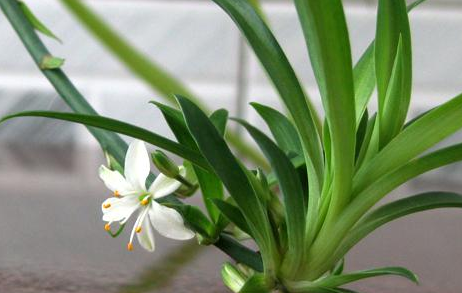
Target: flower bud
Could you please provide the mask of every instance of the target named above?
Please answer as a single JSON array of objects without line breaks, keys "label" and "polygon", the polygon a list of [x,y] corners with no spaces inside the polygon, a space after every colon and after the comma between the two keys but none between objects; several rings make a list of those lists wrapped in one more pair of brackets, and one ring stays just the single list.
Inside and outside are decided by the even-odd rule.
[{"label": "flower bud", "polygon": [[232,291],[237,293],[241,290],[245,283],[245,277],[236,267],[231,264],[227,262],[223,266],[221,272],[222,278],[225,285]]},{"label": "flower bud", "polygon": [[168,177],[172,178],[176,178],[180,175],[180,171],[178,166],[169,158],[162,152],[160,150],[156,150],[155,152],[151,154],[152,160],[154,164],[158,169],[161,173]]}]

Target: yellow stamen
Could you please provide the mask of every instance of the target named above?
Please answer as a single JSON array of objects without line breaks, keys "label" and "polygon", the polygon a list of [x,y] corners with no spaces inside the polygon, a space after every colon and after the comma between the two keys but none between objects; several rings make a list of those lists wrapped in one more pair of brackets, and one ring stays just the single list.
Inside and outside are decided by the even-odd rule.
[{"label": "yellow stamen", "polygon": [[130,241],[127,245],[127,250],[129,251],[133,251],[133,245]]},{"label": "yellow stamen", "polygon": [[135,233],[140,233],[142,231],[142,227],[140,226],[138,226],[135,231],[137,232]]},{"label": "yellow stamen", "polygon": [[146,205],[149,203],[148,199],[144,199],[141,201],[141,205],[145,206]]},{"label": "yellow stamen", "polygon": [[103,208],[105,208],[106,209],[111,207],[111,204],[109,203],[105,203],[107,204],[103,204]]},{"label": "yellow stamen", "polygon": [[104,227],[104,228],[106,231],[110,231],[111,228],[109,223],[106,223]]},{"label": "yellow stamen", "polygon": [[115,190],[117,191],[114,191],[114,196],[116,197],[120,197],[120,195],[119,191]]}]

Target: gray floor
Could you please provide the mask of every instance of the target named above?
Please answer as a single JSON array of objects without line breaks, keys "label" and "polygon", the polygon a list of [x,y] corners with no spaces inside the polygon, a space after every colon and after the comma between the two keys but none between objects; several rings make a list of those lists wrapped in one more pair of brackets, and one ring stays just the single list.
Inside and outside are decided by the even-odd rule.
[{"label": "gray floor", "polygon": [[[131,254],[124,249],[129,235],[124,234],[116,239],[112,239],[104,232],[100,211],[100,202],[109,194],[96,175],[97,166],[103,162],[98,152],[83,152],[70,149],[70,155],[57,149],[41,148],[25,150],[12,146],[0,149],[0,235],[0,292],[209,292],[226,292],[220,284],[219,267],[226,257],[214,248],[204,249],[196,245],[194,241],[184,242],[170,241],[157,236],[157,252],[150,254],[137,247]],[[441,292],[454,293],[461,291],[462,254],[460,248],[462,244],[462,213],[458,210],[429,212],[403,219],[377,231],[354,249],[347,262],[348,269],[359,269],[377,266],[404,265],[420,275],[423,287],[416,287],[395,278],[378,279],[355,286],[367,292]],[[461,187],[444,184],[431,184],[425,181],[417,181],[399,190],[396,194],[408,194],[419,189],[431,190],[438,189],[461,191]]]}]

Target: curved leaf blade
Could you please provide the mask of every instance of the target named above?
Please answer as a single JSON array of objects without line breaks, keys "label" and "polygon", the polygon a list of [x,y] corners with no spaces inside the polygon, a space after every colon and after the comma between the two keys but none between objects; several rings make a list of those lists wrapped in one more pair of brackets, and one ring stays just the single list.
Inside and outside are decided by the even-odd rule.
[{"label": "curved leaf blade", "polygon": [[44,117],[73,122],[86,125],[127,135],[157,146],[173,153],[207,170],[210,168],[207,163],[200,154],[193,150],[175,142],[142,128],[123,122],[113,119],[101,116],[80,114],[43,111],[29,111],[14,114],[4,117],[0,120],[0,123],[13,118],[20,117],[28,117],[32,116],[37,117]]},{"label": "curved leaf blade", "polygon": [[293,270],[297,270],[303,258],[304,244],[306,209],[306,205],[302,187],[296,170],[289,159],[279,147],[269,138],[263,133],[243,120],[239,119],[233,119],[242,125],[254,139],[268,159],[277,178],[279,183],[279,187],[283,195],[288,237],[288,252],[287,266]]},{"label": "curved leaf blade", "polygon": [[380,207],[366,215],[351,231],[342,243],[342,253],[346,252],[362,239],[385,224],[408,215],[423,211],[444,208],[462,208],[462,195],[449,192],[429,192],[412,196],[392,202]]},{"label": "curved leaf blade", "polygon": [[278,111],[272,108],[258,103],[252,102],[251,105],[263,119],[265,121],[278,145],[286,154],[294,153],[299,155],[303,155],[303,151],[299,137],[296,129],[290,120],[284,115]]},{"label": "curved leaf blade", "polygon": [[268,27],[255,10],[246,0],[213,0],[227,12],[238,26],[247,39],[269,76],[294,120],[295,125],[299,134],[304,151],[304,155],[307,163],[308,173],[310,180],[310,194],[314,197],[318,197],[320,193],[322,175],[323,173],[323,160],[321,148],[321,143],[318,130],[319,120],[316,118],[314,108],[310,103],[301,86],[286,56]]},{"label": "curved leaf blade", "polygon": [[205,114],[193,103],[189,100],[180,96],[176,96],[182,110],[184,118],[190,132],[194,138],[202,154],[209,163],[214,172],[218,175],[243,214],[255,239],[261,250],[266,270],[274,273],[278,259],[278,252],[276,251],[275,240],[265,208],[257,196],[243,169],[216,128]]}]

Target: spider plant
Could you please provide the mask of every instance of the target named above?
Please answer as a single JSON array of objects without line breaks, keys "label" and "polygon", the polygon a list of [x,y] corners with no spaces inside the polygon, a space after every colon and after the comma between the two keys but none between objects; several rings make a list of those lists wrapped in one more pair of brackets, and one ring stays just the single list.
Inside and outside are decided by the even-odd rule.
[{"label": "spider plant", "polygon": [[[421,0],[407,6],[404,0],[378,0],[376,37],[354,67],[352,63],[350,44],[343,6],[341,0],[294,0],[311,62],[321,95],[325,120],[321,126],[307,95],[279,44],[254,4],[246,0],[214,0],[235,22],[259,59],[288,111],[287,115],[267,106],[255,103],[251,104],[269,127],[272,138],[239,117],[228,119],[227,110],[220,109],[208,115],[193,101],[182,95],[171,93],[180,109],[155,102],[176,138],[174,141],[137,126],[98,115],[80,94],[58,66],[48,66],[53,59],[34,31],[34,24],[15,0],[2,0],[0,6],[35,61],[63,99],[69,103],[75,113],[64,113],[41,111],[23,112],[4,117],[3,121],[16,117],[35,116],[65,120],[86,125],[100,143],[114,170],[123,171],[124,158],[127,146],[115,133],[127,135],[146,142],[184,159],[201,191],[207,215],[195,207],[183,203],[176,193],[160,202],[181,212],[187,225],[196,232],[200,244],[217,246],[231,257],[235,263],[226,263],[222,270],[223,281],[233,292],[270,292],[277,290],[284,292],[354,292],[341,287],[351,282],[380,275],[397,275],[417,282],[417,276],[403,267],[389,267],[344,273],[344,257],[354,245],[379,227],[398,218],[421,211],[439,208],[462,207],[462,195],[437,191],[414,195],[377,207],[377,203],[397,187],[426,172],[462,160],[462,143],[436,150],[427,151],[462,127],[462,94],[412,120],[407,121],[411,97],[412,71],[412,48],[408,14]],[[228,120],[242,125],[255,141],[271,167],[271,171],[266,173],[262,168],[250,169],[235,155],[226,138]],[[167,175],[172,165],[163,153],[155,152],[155,161]],[[377,88],[378,112],[369,116],[368,103]],[[241,242],[241,238],[251,238],[258,248],[256,252]]]}]

